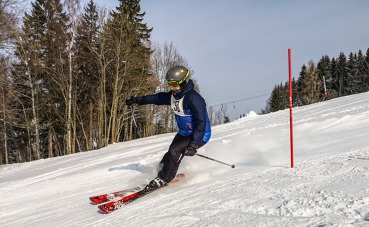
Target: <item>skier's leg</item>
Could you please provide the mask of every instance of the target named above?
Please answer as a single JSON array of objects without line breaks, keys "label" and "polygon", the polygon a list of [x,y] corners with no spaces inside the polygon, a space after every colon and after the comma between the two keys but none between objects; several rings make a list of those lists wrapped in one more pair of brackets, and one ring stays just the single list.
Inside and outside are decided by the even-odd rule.
[{"label": "skier's leg", "polygon": [[163,164],[164,164],[162,169],[159,173],[158,176],[163,179],[167,182],[169,182],[175,177],[177,172],[185,150],[188,146],[191,140],[191,137],[185,137],[178,134],[174,137],[174,138],[170,146],[168,151],[164,156],[162,161],[164,160]]},{"label": "skier's leg", "polygon": [[165,164],[168,163],[169,158],[170,154],[170,153],[171,152],[167,151],[160,162],[157,168],[158,172],[162,169]]}]

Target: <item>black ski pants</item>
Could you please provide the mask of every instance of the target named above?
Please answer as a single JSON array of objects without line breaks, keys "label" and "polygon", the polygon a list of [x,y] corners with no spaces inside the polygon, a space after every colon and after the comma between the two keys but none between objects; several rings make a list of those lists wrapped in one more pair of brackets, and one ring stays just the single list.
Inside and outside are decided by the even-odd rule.
[{"label": "black ski pants", "polygon": [[[163,166],[161,170],[159,171],[158,176],[168,182],[175,178],[176,175],[180,164],[182,159],[183,159],[186,148],[188,147],[191,141],[192,137],[193,136],[187,136],[187,137],[176,134],[169,148],[168,152],[166,152],[162,159],[160,163],[161,166]],[[206,142],[202,142],[202,143],[199,147],[199,148],[206,144]]]}]

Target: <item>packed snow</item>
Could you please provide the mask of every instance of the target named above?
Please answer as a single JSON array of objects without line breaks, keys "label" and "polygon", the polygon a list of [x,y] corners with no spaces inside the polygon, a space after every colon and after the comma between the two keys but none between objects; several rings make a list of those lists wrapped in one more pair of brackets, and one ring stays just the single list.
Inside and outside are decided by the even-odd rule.
[{"label": "packed snow", "polygon": [[167,134],[111,145],[103,149],[25,163],[0,166],[0,226],[166,226],[170,227],[177,226],[369,226],[369,92],[331,100],[308,106],[294,108],[294,134],[295,168],[290,168],[289,110],[280,111],[265,115],[257,115],[252,111],[243,118],[230,123],[214,127],[211,141],[197,152],[226,163],[237,165],[234,169],[222,164],[199,157],[185,157],[178,172],[186,173],[186,178],[182,181],[154,192],[109,214],[99,213],[97,206],[90,203],[88,197],[130,187],[149,182],[157,173],[156,166],[166,151],[175,133]]}]

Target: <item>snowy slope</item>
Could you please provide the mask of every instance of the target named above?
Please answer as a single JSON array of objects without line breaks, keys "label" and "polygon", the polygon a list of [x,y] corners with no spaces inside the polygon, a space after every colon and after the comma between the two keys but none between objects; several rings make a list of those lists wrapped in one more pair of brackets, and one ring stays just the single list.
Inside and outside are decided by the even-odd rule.
[{"label": "snowy slope", "polygon": [[179,226],[369,226],[369,92],[294,109],[295,153],[295,169],[290,169],[289,142],[289,110],[281,111],[261,116],[251,113],[247,117],[225,125],[214,127],[212,139],[199,153],[236,165],[236,169],[198,157],[185,157],[179,171],[187,173],[187,178],[181,183],[164,188],[107,215],[100,214],[96,206],[89,203],[88,197],[137,185],[154,177],[156,173],[156,167],[175,134],[168,134],[112,145],[104,149],[27,163],[0,166],[0,226]]}]

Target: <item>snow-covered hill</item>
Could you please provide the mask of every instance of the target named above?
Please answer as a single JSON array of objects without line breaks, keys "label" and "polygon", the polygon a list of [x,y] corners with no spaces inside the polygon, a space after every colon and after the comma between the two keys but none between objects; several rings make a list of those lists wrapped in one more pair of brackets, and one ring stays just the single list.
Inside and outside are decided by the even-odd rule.
[{"label": "snow-covered hill", "polygon": [[0,166],[0,226],[166,226],[170,227],[177,226],[369,226],[369,92],[294,109],[295,153],[295,168],[290,169],[289,126],[289,109],[262,116],[251,114],[244,118],[228,124],[214,127],[212,139],[199,153],[235,165],[235,169],[200,157],[185,157],[179,171],[187,173],[187,178],[182,182],[159,190],[108,215],[99,214],[97,207],[89,202],[88,197],[133,186],[148,181],[156,175],[156,165],[166,151],[174,134],[168,134],[122,143],[115,144],[100,150],[26,163]]}]

